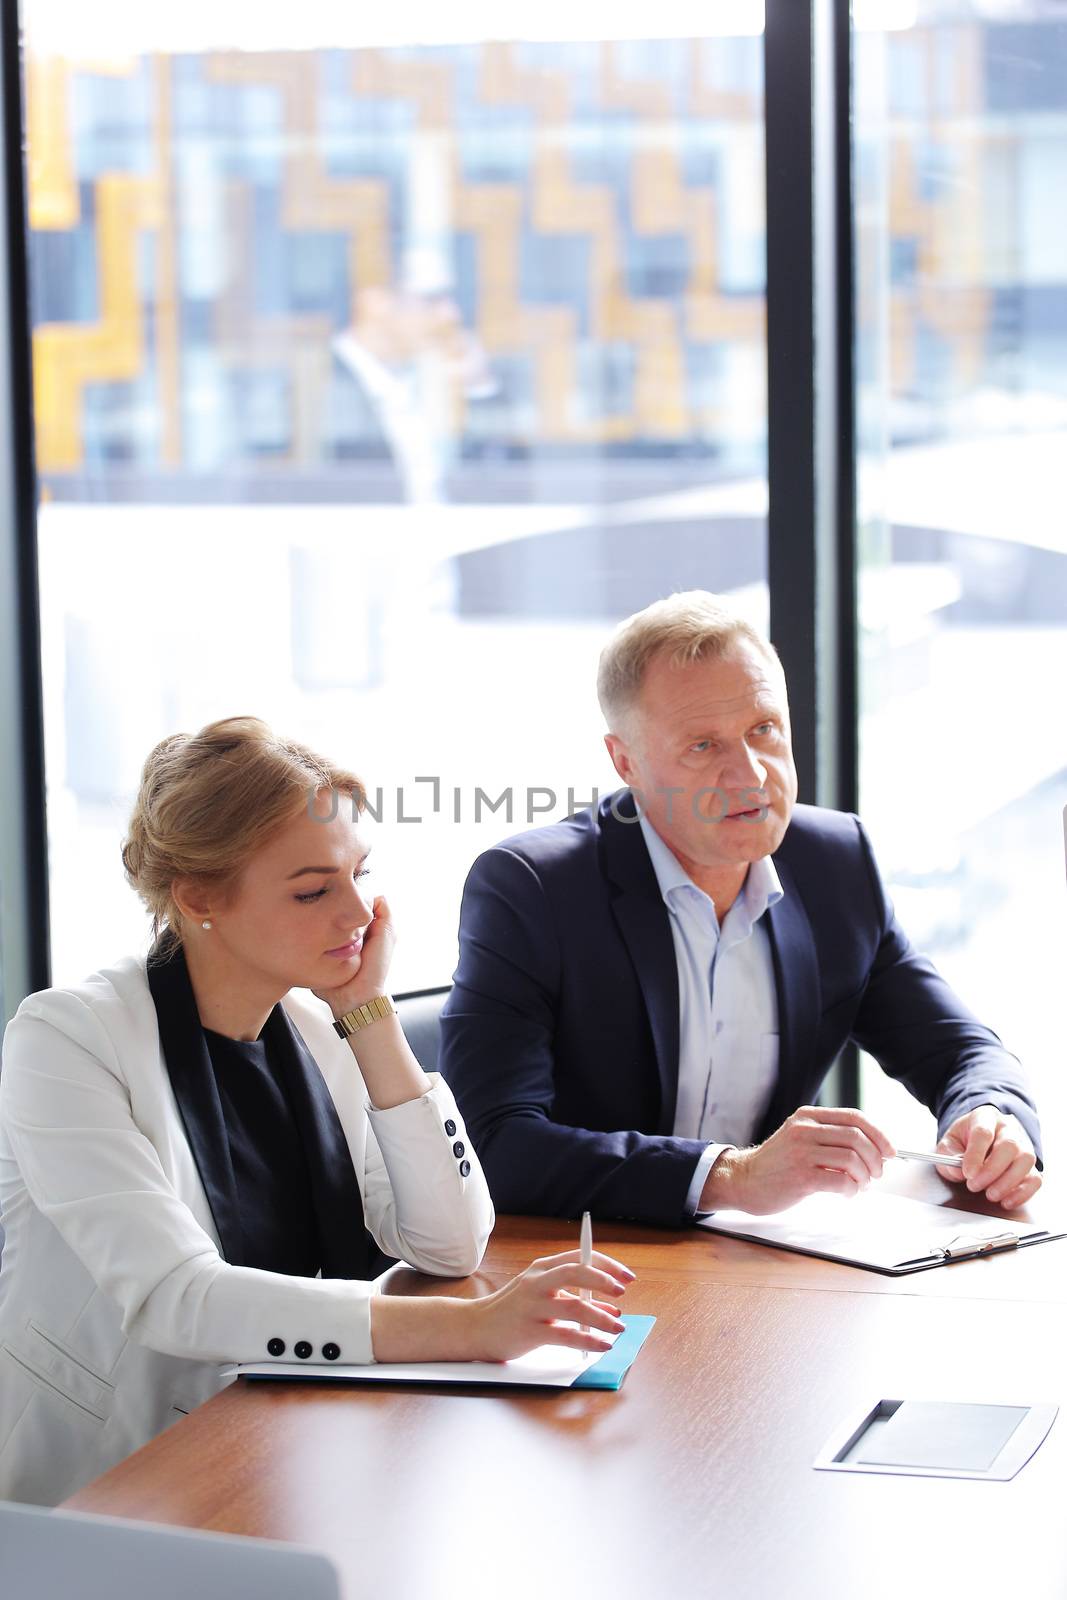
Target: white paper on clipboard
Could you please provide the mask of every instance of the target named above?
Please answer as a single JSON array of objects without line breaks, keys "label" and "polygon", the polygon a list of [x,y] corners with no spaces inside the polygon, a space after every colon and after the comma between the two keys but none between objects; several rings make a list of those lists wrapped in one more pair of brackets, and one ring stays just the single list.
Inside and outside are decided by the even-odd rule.
[{"label": "white paper on clipboard", "polygon": [[1062,1237],[1030,1222],[989,1217],[871,1189],[853,1198],[826,1194],[811,1195],[786,1210],[760,1217],[733,1210],[721,1210],[697,1219],[697,1225],[710,1231],[891,1274],[901,1274],[943,1265],[947,1262]]}]

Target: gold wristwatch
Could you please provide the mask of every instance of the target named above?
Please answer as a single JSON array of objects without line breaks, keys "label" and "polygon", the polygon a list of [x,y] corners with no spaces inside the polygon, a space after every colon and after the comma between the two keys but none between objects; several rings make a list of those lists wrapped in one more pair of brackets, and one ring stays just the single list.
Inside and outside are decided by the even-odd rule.
[{"label": "gold wristwatch", "polygon": [[333,1022],[333,1027],[342,1039],[346,1038],[377,1021],[396,1014],[396,1009],[391,998],[385,994],[374,997],[364,1004],[347,1012]]}]

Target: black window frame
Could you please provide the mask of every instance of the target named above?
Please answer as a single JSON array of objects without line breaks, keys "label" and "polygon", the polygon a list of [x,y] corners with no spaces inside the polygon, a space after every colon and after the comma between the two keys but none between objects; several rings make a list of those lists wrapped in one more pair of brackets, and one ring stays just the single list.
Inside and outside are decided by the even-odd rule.
[{"label": "black window frame", "polygon": [[[849,812],[858,805],[858,624],[854,386],[854,236],[852,180],[852,38],[849,0],[767,0],[764,42],[766,159],[768,430],[768,574],[771,636],[786,668],[800,800]],[[859,1100],[858,1054],[850,1045],[838,1060],[823,1093],[831,1103],[856,1105]]]},{"label": "black window frame", "polygon": [[25,994],[49,985],[50,953],[43,713],[38,572],[31,337],[28,284],[28,226],[26,202],[21,46],[17,5],[5,3],[0,9],[0,293],[4,313],[0,322],[0,767],[3,799],[0,808],[0,1013],[6,1022]]}]

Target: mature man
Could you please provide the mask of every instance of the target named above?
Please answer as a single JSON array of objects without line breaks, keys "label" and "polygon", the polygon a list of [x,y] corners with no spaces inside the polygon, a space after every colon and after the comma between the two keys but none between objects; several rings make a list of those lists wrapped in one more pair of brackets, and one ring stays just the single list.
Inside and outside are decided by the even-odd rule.
[{"label": "mature man", "polygon": [[598,682],[608,752],[627,789],[565,821],[516,836],[480,856],[468,877],[462,904],[459,966],[443,1018],[442,1065],[475,1140],[498,1210],[570,1215],[583,1211],[672,1225],[701,1210],[774,1211],[820,1189],[852,1194],[878,1176],[894,1150],[890,1139],[857,1110],[816,1108],[811,1104],[840,1048],[852,1038],[938,1116],[941,1151],[963,1155],[963,1169],[938,1169],[1009,1209],[1026,1202],[1038,1189],[1036,1113],[1017,1062],[907,941],[886,898],[866,834],[855,816],[796,804],[785,675],[772,645],[720,600],[699,590],[657,602],[624,623],[602,653]]}]

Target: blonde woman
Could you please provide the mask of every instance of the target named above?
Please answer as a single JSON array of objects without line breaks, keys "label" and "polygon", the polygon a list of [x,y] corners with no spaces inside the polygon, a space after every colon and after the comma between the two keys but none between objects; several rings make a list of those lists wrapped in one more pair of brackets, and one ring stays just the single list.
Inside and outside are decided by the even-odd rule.
[{"label": "blonde woman", "polygon": [[[234,718],[164,740],[148,757],[122,856],[128,878],[153,915],[155,941],[149,958],[127,958],[70,989],[50,989],[25,1000],[5,1035],[0,1092],[0,1205],[7,1238],[0,1274],[0,1497],[55,1503],[224,1386],[223,1365],[243,1361],[351,1362],[507,1358],[546,1341],[599,1352],[621,1325],[613,1303],[633,1274],[604,1255],[584,1269],[573,1252],[536,1262],[502,1289],[478,1300],[372,1294],[379,1249],[427,1273],[458,1278],[478,1268],[494,1218],[484,1177],[447,1084],[422,1070],[406,1042],[386,989],[394,932],[387,902],[367,889],[367,850],[358,825],[366,794],[357,778],[251,718]],[[603,1298],[582,1304],[574,1291],[585,1286]]]}]

